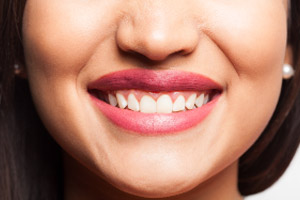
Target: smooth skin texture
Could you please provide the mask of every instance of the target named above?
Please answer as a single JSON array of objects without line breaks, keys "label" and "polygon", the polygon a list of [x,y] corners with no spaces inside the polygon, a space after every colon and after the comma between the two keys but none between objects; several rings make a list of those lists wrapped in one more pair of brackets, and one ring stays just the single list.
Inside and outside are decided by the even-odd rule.
[{"label": "smooth skin texture", "polygon": [[[44,123],[50,133],[65,151],[65,199],[135,199],[130,194],[142,197],[162,198],[179,195],[176,199],[241,199],[237,187],[237,173],[238,159],[257,139],[269,121],[276,106],[280,92],[282,80],[282,67],[285,55],[287,32],[287,0],[213,0],[88,0],[27,0],[24,16],[23,27],[24,48],[27,74],[35,104]],[[151,137],[128,133],[110,122],[93,103],[87,90],[87,85],[102,76],[112,72],[133,68],[164,69],[180,70],[202,74],[221,84],[224,90],[216,106],[206,119],[191,129],[171,135]]]}]

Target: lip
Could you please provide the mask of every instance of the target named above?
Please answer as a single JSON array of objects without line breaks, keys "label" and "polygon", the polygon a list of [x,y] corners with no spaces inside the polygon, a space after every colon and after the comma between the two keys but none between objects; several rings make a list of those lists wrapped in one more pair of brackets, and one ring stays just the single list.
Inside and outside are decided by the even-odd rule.
[{"label": "lip", "polygon": [[88,90],[113,91],[119,90],[134,89],[153,92],[186,91],[194,91],[213,90],[220,91],[220,93],[208,103],[199,108],[182,112],[166,114],[154,113],[153,114],[137,112],[112,106],[90,94],[91,100],[108,119],[116,125],[126,130],[145,135],[152,135],[171,134],[191,128],[198,124],[207,116],[217,103],[222,91],[222,86],[209,78],[202,75],[189,72],[170,70],[159,70],[135,69],[130,69],[111,73],[103,76],[88,85]]}]

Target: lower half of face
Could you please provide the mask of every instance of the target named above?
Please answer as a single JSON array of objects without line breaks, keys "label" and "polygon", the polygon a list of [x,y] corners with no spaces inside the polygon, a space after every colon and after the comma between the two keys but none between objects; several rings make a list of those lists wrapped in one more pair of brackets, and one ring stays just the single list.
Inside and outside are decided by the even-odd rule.
[{"label": "lower half of face", "polygon": [[27,0],[23,24],[24,48],[29,82],[34,100],[40,115],[46,127],[62,148],[90,170],[123,191],[143,196],[154,197],[162,197],[185,192],[211,178],[235,162],[257,139],[269,121],[276,106],[281,86],[281,71],[285,52],[286,38],[286,2],[281,0],[270,1],[252,0],[213,1],[197,0],[183,1],[179,0],[165,1],[91,1]]}]

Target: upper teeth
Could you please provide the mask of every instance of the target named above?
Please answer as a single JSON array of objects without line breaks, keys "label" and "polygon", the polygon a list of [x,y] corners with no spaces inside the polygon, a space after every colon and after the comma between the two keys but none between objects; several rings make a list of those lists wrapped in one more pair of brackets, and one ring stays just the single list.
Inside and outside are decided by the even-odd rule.
[{"label": "upper teeth", "polygon": [[118,92],[108,94],[108,99],[109,103],[113,106],[117,106],[120,108],[124,109],[126,108],[135,111],[139,111],[145,113],[169,113],[194,109],[202,106],[207,103],[208,103],[209,99],[209,95],[204,92],[174,92],[178,95],[175,95],[176,98],[172,98],[169,94],[156,94],[156,96],[150,93],[143,92],[143,94],[139,96],[139,99],[134,92],[131,92],[126,95],[126,92],[122,91],[116,91]]},{"label": "upper teeth", "polygon": [[141,98],[140,105],[141,112],[148,113],[153,113],[157,112],[157,104],[155,100],[150,96],[146,95],[145,95]]}]

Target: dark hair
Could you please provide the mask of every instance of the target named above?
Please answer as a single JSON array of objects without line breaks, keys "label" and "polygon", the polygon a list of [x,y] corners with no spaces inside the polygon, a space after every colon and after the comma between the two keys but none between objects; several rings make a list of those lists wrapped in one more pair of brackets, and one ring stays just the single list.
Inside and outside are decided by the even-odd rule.
[{"label": "dark hair", "polygon": [[0,3],[0,87],[0,200],[48,200],[62,199],[62,165],[61,152],[60,148],[47,133],[38,116],[33,105],[27,81],[18,77],[14,76],[14,66],[15,62],[23,62],[23,56],[21,32],[23,12],[26,0],[2,0]]},{"label": "dark hair", "polygon": [[[1,0],[0,5],[0,127],[0,199],[11,200],[54,199],[61,199],[63,190],[61,149],[48,134],[41,122],[35,110],[31,97],[27,81],[14,76],[14,62],[23,62],[23,53],[21,32],[22,28],[22,18],[26,0]],[[244,196],[262,191],[274,183],[284,172],[291,160],[299,144],[300,138],[299,130],[300,126],[300,96],[298,95],[300,87],[300,57],[299,53],[300,37],[300,0],[291,0],[291,6],[288,31],[288,43],[292,46],[294,57],[295,76],[290,80],[284,82],[279,102],[272,119],[265,130],[256,142],[240,159],[239,172],[239,190]]]}]

